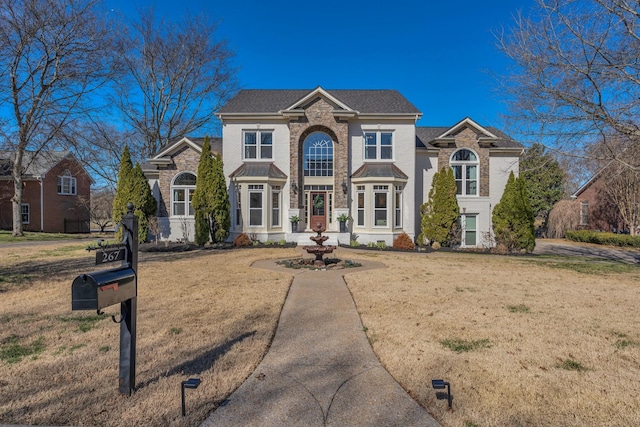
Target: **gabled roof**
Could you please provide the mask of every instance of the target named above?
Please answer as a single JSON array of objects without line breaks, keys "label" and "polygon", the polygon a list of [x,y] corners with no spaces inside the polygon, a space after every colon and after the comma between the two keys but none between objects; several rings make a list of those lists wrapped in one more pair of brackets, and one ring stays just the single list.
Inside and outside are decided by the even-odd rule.
[{"label": "gabled roof", "polygon": [[271,162],[249,162],[243,164],[229,175],[232,178],[249,177],[267,177],[273,179],[277,179],[286,180],[287,175]]},{"label": "gabled roof", "polygon": [[275,114],[301,108],[307,103],[315,99],[319,96],[323,96],[336,105],[338,110],[353,111],[362,114],[386,114],[397,115],[404,114],[421,116],[421,112],[402,95],[397,90],[352,90],[346,89],[327,90],[320,87],[313,89],[246,89],[239,92],[219,110],[219,116],[231,114],[244,114],[248,115]]},{"label": "gabled roof", "polygon": [[452,138],[465,127],[471,127],[481,134],[479,138],[485,142],[491,148],[523,148],[522,144],[514,140],[503,132],[494,127],[489,126],[485,127],[479,125],[471,119],[467,118],[450,127],[444,127],[440,126],[432,127],[416,127],[416,147],[431,149],[438,148],[438,144],[443,140],[447,140]]},{"label": "gabled roof", "polygon": [[[37,155],[33,152],[29,151],[24,152],[23,163],[26,167],[23,176],[26,178],[42,178],[53,168],[59,163],[66,158],[70,158],[76,161],[84,169],[70,151],[50,150],[52,151],[40,151]],[[14,151],[0,151],[0,176],[10,176],[12,172],[13,159],[15,155]]]},{"label": "gabled roof", "polygon": [[[190,137],[186,136],[173,139],[159,149],[158,153],[149,160],[153,163],[153,159],[158,159],[171,154],[178,150],[185,145],[191,146],[194,149],[199,153],[201,153],[205,137]],[[218,137],[210,137],[211,148],[213,153],[222,153],[222,138]]]},{"label": "gabled roof", "polygon": [[351,177],[352,179],[373,177],[378,178],[391,178],[407,180],[408,176],[393,163],[366,163],[353,173]]}]

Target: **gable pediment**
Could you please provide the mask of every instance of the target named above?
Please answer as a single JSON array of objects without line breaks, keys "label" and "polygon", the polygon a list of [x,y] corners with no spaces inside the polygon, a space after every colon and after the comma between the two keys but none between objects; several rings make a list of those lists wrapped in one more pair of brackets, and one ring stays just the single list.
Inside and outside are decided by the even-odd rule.
[{"label": "gable pediment", "polygon": [[305,115],[305,112],[319,102],[323,101],[327,104],[332,107],[333,115],[339,118],[345,118],[357,116],[358,111],[354,110],[334,96],[330,94],[321,87],[317,87],[306,95],[287,108],[280,111],[279,113],[286,117],[290,118],[301,117]]},{"label": "gable pediment", "polygon": [[433,145],[443,147],[455,145],[456,140],[463,134],[473,133],[480,147],[488,147],[499,139],[496,135],[474,121],[467,117],[456,124],[434,139]]}]

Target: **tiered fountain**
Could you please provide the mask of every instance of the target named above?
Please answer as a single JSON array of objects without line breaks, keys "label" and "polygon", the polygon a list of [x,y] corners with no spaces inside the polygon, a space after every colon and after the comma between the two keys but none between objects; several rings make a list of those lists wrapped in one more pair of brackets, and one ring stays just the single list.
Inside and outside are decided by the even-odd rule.
[{"label": "tiered fountain", "polygon": [[319,221],[312,230],[317,233],[317,236],[311,236],[310,239],[316,243],[316,246],[305,246],[303,247],[307,252],[316,256],[314,263],[314,267],[318,268],[322,268],[326,265],[323,259],[324,254],[329,254],[333,252],[336,248],[336,246],[324,246],[323,244],[328,238],[328,236],[322,236],[322,232],[326,230]]}]

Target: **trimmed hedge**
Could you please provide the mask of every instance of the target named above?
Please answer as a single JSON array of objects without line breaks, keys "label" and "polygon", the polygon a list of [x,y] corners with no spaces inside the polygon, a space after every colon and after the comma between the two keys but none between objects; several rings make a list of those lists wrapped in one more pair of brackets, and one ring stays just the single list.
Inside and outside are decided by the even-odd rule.
[{"label": "trimmed hedge", "polygon": [[626,234],[618,234],[607,232],[600,232],[588,230],[579,230],[575,231],[566,231],[566,238],[573,241],[622,247],[629,247],[640,248],[640,236],[633,236]]}]

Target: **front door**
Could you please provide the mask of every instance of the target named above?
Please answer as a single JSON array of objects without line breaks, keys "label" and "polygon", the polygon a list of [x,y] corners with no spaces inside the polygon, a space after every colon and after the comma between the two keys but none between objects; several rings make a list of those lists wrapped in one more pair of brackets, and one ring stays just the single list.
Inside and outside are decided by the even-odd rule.
[{"label": "front door", "polygon": [[311,199],[311,203],[310,210],[311,211],[309,228],[314,229],[318,223],[321,223],[323,228],[327,229],[326,228],[327,221],[326,220],[326,212],[327,192],[310,192]]}]

